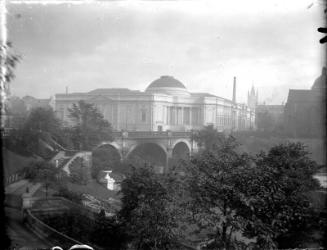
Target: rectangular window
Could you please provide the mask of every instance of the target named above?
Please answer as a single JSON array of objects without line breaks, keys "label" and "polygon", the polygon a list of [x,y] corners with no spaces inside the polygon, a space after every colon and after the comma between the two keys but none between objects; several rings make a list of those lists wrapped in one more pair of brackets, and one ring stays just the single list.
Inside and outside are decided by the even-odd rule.
[{"label": "rectangular window", "polygon": [[141,111],[141,120],[142,122],[146,122],[146,111],[147,110],[143,109]]}]

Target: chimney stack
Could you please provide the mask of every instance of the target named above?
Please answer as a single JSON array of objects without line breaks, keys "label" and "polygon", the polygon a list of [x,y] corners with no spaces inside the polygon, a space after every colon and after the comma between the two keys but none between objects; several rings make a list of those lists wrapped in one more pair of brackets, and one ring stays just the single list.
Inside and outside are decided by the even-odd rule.
[{"label": "chimney stack", "polygon": [[236,77],[234,77],[233,86],[233,100],[232,98],[233,103],[236,103]]}]

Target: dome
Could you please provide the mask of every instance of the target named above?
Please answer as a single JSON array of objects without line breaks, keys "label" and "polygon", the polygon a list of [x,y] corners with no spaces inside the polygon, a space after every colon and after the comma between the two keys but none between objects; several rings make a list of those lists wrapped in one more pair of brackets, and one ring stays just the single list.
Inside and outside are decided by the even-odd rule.
[{"label": "dome", "polygon": [[157,93],[161,93],[171,95],[189,95],[189,93],[183,83],[171,76],[161,76],[160,78],[155,80],[147,87],[146,92]]},{"label": "dome", "polygon": [[326,88],[326,80],[327,82],[326,73],[326,67],[323,67],[322,72],[322,74],[315,80],[313,85],[311,89],[313,90],[315,89],[320,90],[318,89]]}]

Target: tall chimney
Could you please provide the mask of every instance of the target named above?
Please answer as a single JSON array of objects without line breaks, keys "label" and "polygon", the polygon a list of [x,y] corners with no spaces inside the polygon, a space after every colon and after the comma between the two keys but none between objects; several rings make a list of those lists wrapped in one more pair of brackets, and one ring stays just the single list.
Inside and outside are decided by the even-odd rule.
[{"label": "tall chimney", "polygon": [[234,77],[233,86],[233,98],[232,100],[235,104],[236,102],[236,77]]}]

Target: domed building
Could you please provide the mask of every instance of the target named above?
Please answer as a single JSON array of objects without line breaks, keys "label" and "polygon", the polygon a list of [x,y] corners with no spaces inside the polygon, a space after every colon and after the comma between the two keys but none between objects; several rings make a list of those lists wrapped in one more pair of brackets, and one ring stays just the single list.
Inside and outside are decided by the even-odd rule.
[{"label": "domed building", "polygon": [[322,72],[322,73],[314,82],[314,84],[313,84],[311,89],[314,90],[325,90],[326,88],[327,80],[326,75],[327,75],[326,71],[326,67],[323,67]]},{"label": "domed building", "polygon": [[238,104],[235,99],[236,93],[236,78],[234,81],[233,100],[230,100],[206,93],[193,93],[189,92],[183,83],[172,76],[165,75],[151,82],[144,91],[131,90],[123,88],[116,88],[98,89],[85,93],[55,94],[55,109],[58,116],[66,125],[72,125],[72,120],[70,120],[68,110],[72,105],[80,100],[95,104],[117,132],[123,130],[130,131],[187,131],[200,129],[207,125],[212,125],[220,131],[243,130],[254,129],[254,110],[243,104]]},{"label": "domed building", "polygon": [[155,80],[149,85],[145,91],[145,92],[150,93],[158,93],[170,95],[175,96],[185,96],[189,97],[190,95],[185,86],[178,80],[171,76],[161,76],[160,78]]},{"label": "domed building", "polygon": [[304,90],[290,89],[289,92],[287,102],[285,106],[284,115],[284,126],[287,134],[291,135],[295,137],[319,137],[321,138],[325,136],[326,120],[325,121],[326,115],[325,111],[326,103],[326,67],[323,66],[322,73],[314,82],[310,90]]}]

